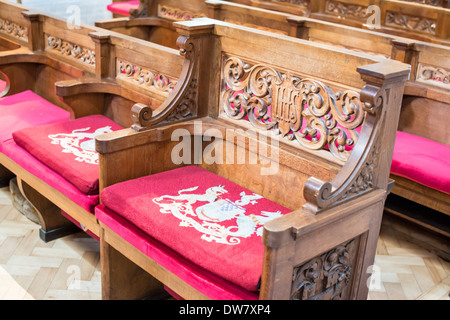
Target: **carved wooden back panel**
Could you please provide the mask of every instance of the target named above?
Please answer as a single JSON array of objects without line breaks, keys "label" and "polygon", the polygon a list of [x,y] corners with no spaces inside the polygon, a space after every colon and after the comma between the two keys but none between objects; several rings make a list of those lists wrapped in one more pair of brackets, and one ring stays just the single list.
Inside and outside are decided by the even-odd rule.
[{"label": "carved wooden back panel", "polygon": [[[378,0],[374,1],[364,0],[353,1],[347,0],[320,0],[300,1],[294,0],[290,1],[270,0],[233,0],[232,2],[240,3],[298,15],[309,16],[316,19],[321,19],[342,24],[366,28],[372,28],[369,23],[377,22],[377,28],[379,31],[417,39],[435,42],[443,42],[447,43],[450,38],[449,27],[449,18],[450,12],[447,1],[443,0]],[[376,18],[374,14],[380,14]]]}]

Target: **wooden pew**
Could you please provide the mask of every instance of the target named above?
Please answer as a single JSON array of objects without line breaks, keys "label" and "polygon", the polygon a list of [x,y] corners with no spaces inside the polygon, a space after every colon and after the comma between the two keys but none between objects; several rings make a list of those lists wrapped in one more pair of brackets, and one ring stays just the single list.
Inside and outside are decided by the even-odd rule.
[{"label": "wooden pew", "polygon": [[[195,66],[191,83],[195,90],[195,99],[189,99],[193,111],[186,115],[183,122],[173,123],[164,114],[137,121],[133,128],[96,137],[96,149],[100,155],[101,204],[95,209],[101,228],[102,287],[104,299],[140,298],[157,293],[165,286],[176,296],[188,299],[337,299],[367,299],[368,268],[373,264],[385,199],[389,190],[389,172],[404,86],[411,68],[399,62],[339,49],[302,40],[203,18],[175,24],[186,49],[199,62]],[[208,263],[209,259],[194,262],[198,244],[208,246],[209,241],[200,240],[201,232],[192,234],[195,223],[188,218],[180,222],[180,231],[187,236],[181,237],[168,226],[171,213],[182,211],[141,212],[163,194],[189,196],[195,188],[177,191],[186,187],[183,175],[174,175],[190,170],[202,173],[192,177],[191,187],[204,183],[203,174],[246,188],[273,203],[283,206],[288,213],[265,224],[262,238],[264,255],[259,256],[261,264],[259,290],[249,291],[213,268],[204,269],[201,263]],[[226,268],[234,260],[218,247],[211,253],[218,269]],[[204,239],[215,243],[219,238],[205,234]],[[150,189],[140,187],[152,181],[156,184]],[[178,240],[189,249],[179,251]],[[244,161],[238,162],[238,154],[245,155]],[[153,224],[158,217],[163,219],[161,223]],[[184,202],[187,212],[191,202]],[[169,241],[158,240],[166,235]]]},{"label": "wooden pew", "polygon": [[[24,7],[0,1],[0,18],[7,20],[21,30],[25,30],[24,35],[20,37],[3,32],[0,37],[20,45],[20,49],[0,52],[0,70],[9,77],[11,87],[8,94],[10,95],[29,90],[69,112],[73,121],[94,115],[103,115],[122,127],[130,127],[133,123],[130,114],[132,107],[138,103],[151,111],[160,112],[164,104],[185,93],[183,69],[189,67],[189,60],[182,56],[179,51],[98,28],[85,26],[75,29],[69,27],[66,22],[34,10],[29,11]],[[0,155],[1,175],[8,178],[13,174],[17,176],[20,187],[27,198],[39,212],[42,227],[40,236],[47,242],[72,230],[73,222],[93,236],[99,238],[99,226],[92,209],[98,202],[98,195],[83,195],[79,201],[79,191],[65,180],[70,189],[65,189],[56,182],[53,175],[45,176],[37,163],[35,169],[31,168],[24,169],[20,159],[12,159],[6,155],[6,149],[2,148]],[[10,150],[16,147],[11,145]]]},{"label": "wooden pew", "polygon": [[[367,30],[287,13],[268,10],[263,8],[277,9],[266,5],[271,2],[252,6],[224,1],[199,1],[189,2],[189,5],[172,0],[152,1],[148,9],[147,17],[114,20],[102,23],[105,27],[145,39],[134,28],[139,25],[144,29],[156,22],[160,24],[205,15],[211,18],[254,28],[287,35],[311,41],[396,60],[410,64],[412,69],[411,76],[406,86],[399,126],[399,131],[425,138],[449,146],[448,126],[443,121],[448,118],[448,102],[450,98],[449,84],[446,76],[450,72],[449,47],[379,32],[377,29]],[[398,182],[391,193],[401,197],[390,196],[386,210],[420,224],[447,237],[449,236],[448,221],[450,198],[445,192],[393,173],[392,178]],[[403,198],[414,202],[405,204]],[[281,6],[289,6],[288,3],[277,3]],[[119,25],[127,29],[118,30]],[[413,204],[420,204],[418,208]]]}]

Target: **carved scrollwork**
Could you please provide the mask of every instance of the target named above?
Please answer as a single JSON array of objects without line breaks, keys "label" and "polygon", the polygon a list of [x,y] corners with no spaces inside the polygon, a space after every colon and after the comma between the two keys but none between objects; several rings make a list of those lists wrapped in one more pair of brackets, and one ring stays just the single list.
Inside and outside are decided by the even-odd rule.
[{"label": "carved scrollwork", "polygon": [[433,34],[433,36],[436,32],[436,27],[437,21],[433,19],[429,19],[427,18],[408,15],[400,12],[393,12],[387,11],[386,16],[386,20],[385,24],[388,26],[400,27],[401,28],[413,31],[416,31]]},{"label": "carved scrollwork", "polygon": [[117,76],[134,83],[144,87],[152,89],[165,94],[169,94],[173,89],[176,85],[177,81],[169,78],[168,76],[143,68],[142,67],[123,60],[117,59],[118,69],[118,74]]},{"label": "carved scrollwork", "polygon": [[447,70],[443,68],[438,67],[428,66],[420,64],[418,70],[417,75],[417,79],[423,80],[427,80],[437,82],[443,84],[449,85],[450,83],[450,71]]},{"label": "carved scrollwork", "polygon": [[130,9],[129,13],[130,15],[130,17],[135,18],[148,17],[149,3],[150,0],[140,0],[139,7],[136,9]]},{"label": "carved scrollwork", "polygon": [[80,46],[66,41],[60,38],[55,37],[47,34],[47,48],[54,50],[58,52],[62,55],[71,57],[88,65],[95,65],[95,55],[93,51],[87,49]]},{"label": "carved scrollwork", "polygon": [[330,206],[371,190],[375,187],[377,176],[376,170],[378,163],[378,159],[379,149],[377,149],[376,139],[380,126],[375,127],[375,123],[379,121],[381,116],[379,111],[386,100],[386,94],[385,90],[371,85],[366,85],[361,92],[361,100],[366,111],[365,127],[361,131],[361,137],[364,137],[362,146],[356,154],[351,154],[348,162],[352,164],[347,173],[341,170],[335,178],[332,183],[322,181],[313,177],[308,180],[304,188],[304,196],[307,201],[303,208],[307,211],[316,214],[321,210]]},{"label": "carved scrollwork", "polygon": [[350,287],[356,254],[356,250],[358,241],[355,239],[339,246],[320,256],[315,258],[300,266],[294,268],[291,292],[291,299],[296,300],[336,300],[347,299],[350,293]]},{"label": "carved scrollwork", "polygon": [[273,130],[287,140],[298,142],[303,148],[311,150],[329,150],[336,159],[343,161],[347,159],[351,149],[358,139],[358,129],[364,120],[365,110],[357,92],[349,91],[335,93],[327,86],[319,81],[311,79],[302,79],[287,73],[282,73],[269,66],[259,65],[252,66],[235,57],[231,57],[225,61],[223,69],[223,77],[226,87],[222,93],[222,103],[225,114],[229,117],[236,120],[248,120],[255,127],[266,130]]},{"label": "carved scrollwork", "polygon": [[0,19],[0,31],[16,38],[28,41],[28,28],[17,24],[5,19]]}]

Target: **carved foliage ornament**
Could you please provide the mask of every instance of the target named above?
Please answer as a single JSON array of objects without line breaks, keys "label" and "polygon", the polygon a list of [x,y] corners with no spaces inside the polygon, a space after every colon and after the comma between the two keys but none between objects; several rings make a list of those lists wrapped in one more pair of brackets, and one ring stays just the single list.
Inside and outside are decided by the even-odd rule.
[{"label": "carved foliage ornament", "polygon": [[17,38],[20,39],[27,41],[28,39],[28,28],[24,27],[12,22],[5,19],[0,19],[0,32],[2,32]]},{"label": "carved foliage ornament", "polygon": [[444,7],[444,0],[401,0],[399,1],[411,2],[428,5],[440,7]]},{"label": "carved foliage ornament", "polygon": [[357,246],[358,241],[354,239],[333,249],[326,253],[321,255],[294,269],[291,293],[291,299],[296,300],[340,300],[349,298],[351,281],[352,278]]},{"label": "carved foliage ornament", "polygon": [[385,24],[388,26],[400,27],[401,28],[413,31],[417,31],[426,33],[435,34],[436,30],[436,24],[437,24],[436,20],[419,17],[408,15],[398,12],[392,12],[388,11],[386,14],[386,20]]},{"label": "carved foliage ornament", "polygon": [[273,130],[285,139],[298,142],[301,147],[310,150],[328,150],[338,160],[345,161],[358,138],[358,128],[362,125],[365,115],[365,110],[356,91],[347,91],[334,93],[330,88],[319,81],[310,79],[302,79],[287,73],[282,73],[268,66],[262,65],[250,66],[238,58],[228,58],[225,62],[222,75],[225,83],[222,93],[222,107],[228,117],[238,120],[247,120],[256,128],[267,130]]},{"label": "carved foliage ornament", "polygon": [[308,1],[306,0],[261,0],[264,2],[286,3],[293,4],[291,5],[296,5],[307,6],[308,5]]},{"label": "carved foliage ornament", "polygon": [[82,47],[78,45],[71,43],[59,38],[47,34],[47,48],[57,51],[61,54],[67,56],[71,57],[84,63],[88,65],[95,65],[95,55],[93,50],[89,50]]},{"label": "carved foliage ornament", "polygon": [[171,92],[176,85],[177,81],[170,78],[164,75],[154,72],[131,63],[124,60],[118,60],[118,76],[141,86],[155,90],[161,93],[168,94]]},{"label": "carved foliage ornament", "polygon": [[358,18],[362,18],[366,17],[367,13],[367,7],[355,4],[350,4],[334,1],[327,1],[325,5],[325,12],[339,15],[344,16],[348,16]]}]

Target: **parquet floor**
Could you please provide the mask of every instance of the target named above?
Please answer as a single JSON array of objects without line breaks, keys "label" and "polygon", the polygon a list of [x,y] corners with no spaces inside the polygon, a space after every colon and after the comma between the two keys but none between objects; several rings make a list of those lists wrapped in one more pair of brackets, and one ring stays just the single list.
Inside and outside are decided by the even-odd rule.
[{"label": "parquet floor", "polygon": [[[99,243],[82,233],[65,237],[47,244],[41,241],[38,236],[39,226],[28,220],[12,206],[8,188],[0,188],[0,299],[17,300],[29,299],[42,300],[81,300],[101,300],[99,249]],[[404,224],[386,216],[383,223],[376,256],[372,288],[369,295],[369,300],[450,300],[450,263],[445,261],[432,252],[411,241],[414,238],[420,238],[426,242],[434,241],[425,233],[409,228]]]}]

